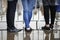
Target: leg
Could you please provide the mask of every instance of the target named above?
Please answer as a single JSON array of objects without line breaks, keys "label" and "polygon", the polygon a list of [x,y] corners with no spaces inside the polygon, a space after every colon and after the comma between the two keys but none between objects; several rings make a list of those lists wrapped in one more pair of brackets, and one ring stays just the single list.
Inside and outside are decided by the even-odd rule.
[{"label": "leg", "polygon": [[26,28],[25,27],[26,32],[27,30],[30,31],[31,31],[31,30],[30,26],[29,26],[32,15],[32,10],[33,8],[31,2],[33,1],[31,0],[32,1],[28,0],[22,0],[23,7],[24,11],[23,9],[23,15]]},{"label": "leg", "polygon": [[44,10],[44,14],[45,24],[44,28],[43,26],[42,29],[49,30],[50,30],[49,25],[49,6],[45,5],[47,6],[43,6]]},{"label": "leg", "polygon": [[28,16],[29,14],[29,25],[32,17],[32,12],[33,11],[29,12]]},{"label": "leg", "polygon": [[10,32],[17,32],[21,30],[17,30],[14,25],[15,11],[16,9],[17,0],[12,0],[14,1],[8,1],[7,13],[6,15],[8,16],[6,16],[7,20],[7,31]]},{"label": "leg", "polygon": [[29,0],[29,6],[28,4],[29,8],[29,23],[30,23],[32,16],[32,12],[35,6],[36,2],[36,0]]},{"label": "leg", "polygon": [[55,6],[50,6],[51,12],[51,24],[54,24],[56,12],[55,10]]},{"label": "leg", "polygon": [[55,6],[50,6],[51,14],[51,22],[50,26],[52,29],[54,24],[56,12],[55,10]]},{"label": "leg", "polygon": [[44,10],[44,14],[45,24],[48,25],[49,23],[49,6],[43,6]]},{"label": "leg", "polygon": [[8,1],[7,13],[7,17],[6,15],[7,19],[7,26],[10,28],[14,27],[14,19],[15,15],[16,5],[17,1]]},{"label": "leg", "polygon": [[29,28],[29,21],[28,12],[26,11],[25,10],[23,16],[24,20],[26,29],[27,28]]},{"label": "leg", "polygon": [[29,15],[28,10],[29,10],[28,5],[28,0],[22,0],[23,8],[23,17],[25,24],[26,28],[29,28],[29,18],[28,15],[29,17],[28,13]]}]

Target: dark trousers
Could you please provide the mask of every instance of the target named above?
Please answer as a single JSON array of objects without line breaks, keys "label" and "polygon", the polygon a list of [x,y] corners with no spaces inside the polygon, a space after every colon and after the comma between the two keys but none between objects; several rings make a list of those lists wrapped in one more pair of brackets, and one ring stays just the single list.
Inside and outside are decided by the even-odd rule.
[{"label": "dark trousers", "polygon": [[6,18],[7,22],[7,27],[11,28],[14,27],[14,21],[16,8],[17,0],[12,0],[14,1],[7,1],[8,3],[7,7],[8,5],[7,10]]},{"label": "dark trousers", "polygon": [[55,6],[53,5],[48,5],[44,6],[43,4],[44,12],[44,16],[46,25],[47,24],[49,24],[49,10],[50,8],[51,20],[51,24],[54,24],[55,17],[56,11],[55,10]]}]

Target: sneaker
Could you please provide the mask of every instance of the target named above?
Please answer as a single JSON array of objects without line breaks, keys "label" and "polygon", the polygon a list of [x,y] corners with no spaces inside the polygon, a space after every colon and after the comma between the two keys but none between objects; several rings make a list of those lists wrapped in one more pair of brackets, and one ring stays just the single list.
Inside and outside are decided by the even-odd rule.
[{"label": "sneaker", "polygon": [[50,30],[50,27],[48,27],[44,26],[43,28],[42,26],[42,30]]},{"label": "sneaker", "polygon": [[25,28],[26,33],[27,32],[31,32],[32,30],[32,28],[29,29]]},{"label": "sneaker", "polygon": [[22,30],[23,29],[19,29],[13,28],[15,29],[9,28],[7,28],[7,32],[18,32]]},{"label": "sneaker", "polygon": [[53,29],[53,25],[50,24],[50,29]]}]

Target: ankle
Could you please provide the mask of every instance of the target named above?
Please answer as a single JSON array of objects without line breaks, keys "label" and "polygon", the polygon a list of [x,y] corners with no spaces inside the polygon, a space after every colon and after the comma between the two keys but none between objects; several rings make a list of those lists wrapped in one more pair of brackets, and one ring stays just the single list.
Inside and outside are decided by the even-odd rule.
[{"label": "ankle", "polygon": [[50,24],[50,26],[53,26],[53,24]]},{"label": "ankle", "polygon": [[30,30],[30,26],[29,28],[25,28],[28,30]]},{"label": "ankle", "polygon": [[49,24],[44,25],[47,27],[49,27]]}]

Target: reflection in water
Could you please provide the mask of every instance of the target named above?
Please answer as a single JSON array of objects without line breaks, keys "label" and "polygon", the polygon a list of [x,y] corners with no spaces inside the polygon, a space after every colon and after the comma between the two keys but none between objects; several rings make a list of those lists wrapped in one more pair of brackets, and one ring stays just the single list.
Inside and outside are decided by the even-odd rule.
[{"label": "reflection in water", "polygon": [[26,32],[25,35],[26,33],[26,38],[25,36],[24,40],[31,40],[30,35],[32,31],[30,32]]},{"label": "reflection in water", "polygon": [[[45,40],[54,40],[54,35],[53,30],[47,31],[49,30],[44,30],[45,35],[46,33]],[[14,40],[15,35],[17,34],[15,33],[13,33],[7,32],[7,40]],[[26,38],[25,36],[24,40],[31,40],[30,34],[31,36],[32,31],[30,32],[25,32]],[[20,38],[19,40],[21,40]],[[17,40],[18,40],[18,39],[17,38]]]},{"label": "reflection in water", "polygon": [[[43,32],[46,34],[45,39],[46,40],[54,40],[54,35],[53,30],[48,30],[50,31],[46,30]],[[49,35],[50,35],[50,36],[49,37]],[[49,38],[50,38],[51,39],[49,39]]]},{"label": "reflection in water", "polygon": [[15,33],[13,33],[7,32],[7,40],[14,40]]}]

